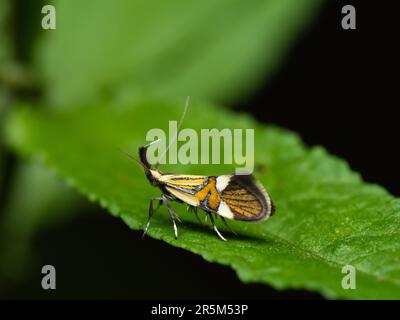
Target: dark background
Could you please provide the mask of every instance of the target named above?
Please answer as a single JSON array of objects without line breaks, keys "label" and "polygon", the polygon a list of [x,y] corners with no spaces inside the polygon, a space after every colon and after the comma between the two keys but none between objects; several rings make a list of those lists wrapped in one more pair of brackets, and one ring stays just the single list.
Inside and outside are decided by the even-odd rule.
[{"label": "dark background", "polygon": [[[308,145],[323,145],[331,153],[347,160],[353,169],[359,172],[366,181],[381,184],[396,196],[400,196],[399,171],[400,155],[398,148],[399,118],[397,110],[399,106],[398,87],[399,28],[394,1],[328,1],[319,16],[291,50],[287,61],[271,82],[266,82],[251,96],[232,107],[238,110],[252,113],[259,121],[271,123],[297,131]],[[230,268],[208,263],[198,256],[149,238],[142,242],[139,232],[133,232],[122,223],[94,205],[86,215],[81,215],[68,224],[43,232],[35,241],[34,245],[40,255],[37,265],[51,264],[57,267],[57,291],[43,291],[40,286],[41,276],[40,269],[33,271],[29,281],[7,293],[8,298],[161,298],[176,299],[200,298],[204,299],[255,298],[281,299],[322,298],[318,294],[296,290],[279,292],[265,285],[242,284]],[[355,4],[357,12],[357,30],[343,30],[340,24],[342,16],[341,9],[344,4]]]},{"label": "dark background", "polygon": [[[308,145],[323,145],[331,153],[347,160],[350,164],[353,170],[360,172],[366,181],[383,185],[394,195],[400,196],[400,159],[399,144],[400,114],[399,87],[400,27],[399,14],[394,1],[328,1],[322,13],[315,22],[310,32],[306,32],[292,52],[287,64],[279,72],[271,84],[266,84],[252,97],[238,106],[241,110],[252,111],[260,121],[270,122],[296,131]],[[343,30],[340,25],[342,16],[341,9],[344,4],[355,4],[357,15],[357,30]]]}]

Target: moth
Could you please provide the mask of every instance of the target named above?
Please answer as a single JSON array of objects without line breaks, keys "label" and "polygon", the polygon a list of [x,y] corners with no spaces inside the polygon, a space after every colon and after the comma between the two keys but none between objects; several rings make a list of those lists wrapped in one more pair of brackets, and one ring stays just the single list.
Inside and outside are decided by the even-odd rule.
[{"label": "moth", "polygon": [[[178,236],[177,221],[181,222],[172,208],[170,202],[175,201],[188,205],[188,210],[192,211],[201,222],[196,209],[202,209],[210,219],[213,229],[222,240],[226,241],[226,239],[217,228],[214,217],[220,217],[225,225],[232,231],[227,224],[225,219],[238,220],[248,222],[261,221],[267,219],[274,213],[275,209],[273,202],[265,188],[251,175],[231,175],[209,176],[165,173],[159,171],[156,164],[153,168],[149,162],[147,156],[147,149],[151,144],[139,148],[139,153],[140,163],[150,184],[161,189],[161,196],[151,198],[149,206],[148,219],[144,230],[143,237],[145,236],[149,228],[154,211],[162,205],[166,207],[173,224],[175,240]],[[189,103],[189,99],[187,99],[184,112],[178,126],[179,131]],[[154,209],[153,202],[158,200],[158,207]]]}]

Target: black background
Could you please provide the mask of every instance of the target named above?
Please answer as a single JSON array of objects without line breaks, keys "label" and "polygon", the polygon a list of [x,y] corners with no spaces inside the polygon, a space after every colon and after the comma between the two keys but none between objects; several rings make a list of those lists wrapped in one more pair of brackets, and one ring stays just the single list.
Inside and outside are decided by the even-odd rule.
[{"label": "black background", "polygon": [[[259,121],[272,123],[297,131],[308,145],[323,145],[331,153],[347,160],[353,169],[361,173],[365,181],[381,184],[396,196],[400,196],[399,173],[400,153],[398,152],[399,118],[397,111],[399,107],[398,89],[399,31],[397,12],[393,6],[395,1],[328,1],[318,18],[297,42],[290,52],[287,61],[271,82],[264,82],[254,94],[233,107],[238,110],[253,113]],[[279,292],[267,286],[242,284],[230,268],[208,263],[197,256],[152,239],[140,240],[140,232],[132,232],[122,223],[94,206],[91,211],[62,227],[44,232],[35,241],[35,247],[40,255],[38,265],[51,264],[57,267],[57,291],[43,291],[40,286],[41,277],[40,270],[32,270],[30,281],[9,291],[7,298],[154,298],[183,299],[194,298],[207,299],[220,298],[265,299],[322,298],[318,294],[296,290]],[[340,23],[342,17],[341,9],[344,4],[355,4],[357,12],[357,30],[342,30]]]},{"label": "black background", "polygon": [[[297,131],[308,145],[322,145],[331,153],[347,160],[355,171],[360,172],[366,181],[383,185],[394,195],[400,196],[400,154],[399,150],[400,122],[399,77],[400,37],[399,12],[394,5],[396,1],[329,1],[310,32],[306,32],[292,52],[287,64],[278,73],[271,83],[267,83],[250,99],[239,105],[238,109],[251,110],[259,120],[276,124]],[[344,4],[354,4],[356,9],[357,30],[343,30],[340,26],[342,16],[341,9]]]}]

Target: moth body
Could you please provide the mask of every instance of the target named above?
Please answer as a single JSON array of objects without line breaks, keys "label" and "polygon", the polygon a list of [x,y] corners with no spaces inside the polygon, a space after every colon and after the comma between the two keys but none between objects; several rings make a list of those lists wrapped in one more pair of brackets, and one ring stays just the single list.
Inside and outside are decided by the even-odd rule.
[{"label": "moth body", "polygon": [[175,235],[177,238],[177,229],[176,224],[177,216],[169,204],[170,200],[178,201],[193,208],[197,216],[197,208],[204,210],[210,218],[214,229],[223,240],[227,240],[220,233],[216,226],[212,215],[219,216],[225,222],[224,218],[249,222],[254,221],[261,221],[266,219],[272,215],[274,211],[274,205],[268,193],[258,181],[251,175],[232,175],[210,176],[178,174],[165,174],[157,169],[150,166],[146,156],[147,146],[139,148],[140,159],[147,178],[152,185],[157,187],[161,190],[162,196],[154,198],[150,201],[149,215],[149,219],[145,229],[145,233],[147,232],[153,212],[153,200],[159,200],[159,204],[164,204],[167,208],[172,220],[174,224]]}]

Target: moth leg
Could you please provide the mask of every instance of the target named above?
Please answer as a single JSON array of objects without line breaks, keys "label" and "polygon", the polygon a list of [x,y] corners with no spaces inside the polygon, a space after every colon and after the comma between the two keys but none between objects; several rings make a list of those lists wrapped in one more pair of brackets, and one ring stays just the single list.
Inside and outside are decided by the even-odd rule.
[{"label": "moth leg", "polygon": [[214,231],[215,231],[222,240],[227,241],[227,239],[223,237],[223,236],[219,231],[217,228],[216,223],[215,225],[215,221],[211,213],[208,213],[208,215],[210,218],[210,220],[213,226]]},{"label": "moth leg", "polygon": [[173,223],[175,239],[179,238],[178,237],[178,231],[176,223],[176,221],[180,221],[176,214],[173,210],[169,203],[168,198],[167,199],[164,195],[163,198],[163,203],[167,209],[171,218],[171,219]]},{"label": "moth leg", "polygon": [[224,224],[230,232],[231,232],[235,235],[237,235],[237,234],[228,224],[223,216],[221,216],[221,218]]},{"label": "moth leg", "polygon": [[162,197],[156,197],[158,198],[154,200],[158,200],[158,202],[157,207],[153,210],[156,211],[159,209],[159,208],[163,203]]},{"label": "moth leg", "polygon": [[191,206],[192,205],[187,205],[187,211],[190,213],[194,213],[197,217],[197,207]]},{"label": "moth leg", "polygon": [[164,197],[163,202],[165,206],[166,206],[171,217],[171,219],[172,219],[181,223],[182,222],[178,216],[173,210],[169,203],[169,198],[165,196]]},{"label": "moth leg", "polygon": [[153,207],[153,201],[156,200],[160,200],[159,204],[156,210],[157,210],[160,205],[160,202],[162,203],[162,197],[154,197],[150,199],[149,210],[148,214],[148,218],[144,231],[142,235],[142,239],[144,238],[147,233],[148,230],[150,225],[151,219],[153,215],[154,212]]},{"label": "moth leg", "polygon": [[200,223],[202,225],[204,225],[203,221],[201,220],[198,214],[197,207],[195,207],[191,210],[193,210],[193,212],[195,215],[197,219]]}]

